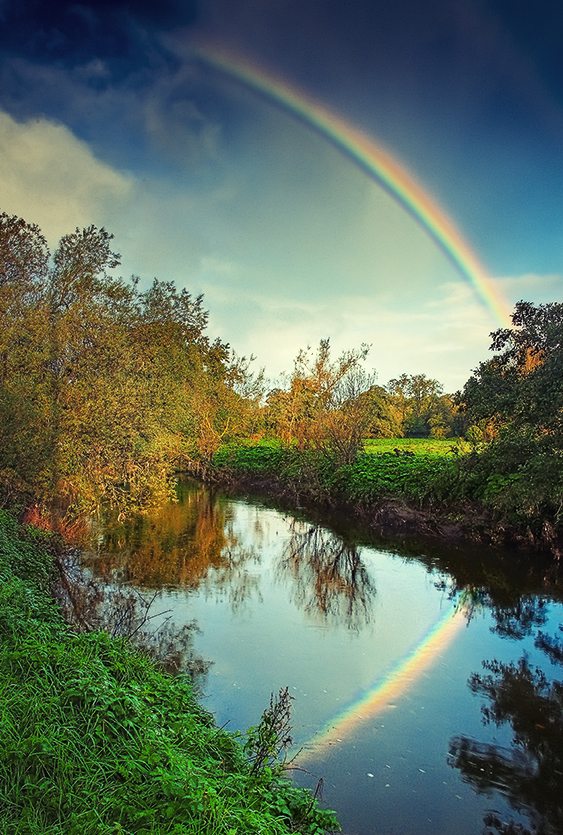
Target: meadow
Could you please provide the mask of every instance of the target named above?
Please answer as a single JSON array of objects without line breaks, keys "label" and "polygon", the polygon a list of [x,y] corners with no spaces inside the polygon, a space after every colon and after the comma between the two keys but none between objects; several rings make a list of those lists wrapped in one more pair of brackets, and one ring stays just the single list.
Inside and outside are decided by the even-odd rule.
[{"label": "meadow", "polygon": [[455,454],[454,450],[462,451],[469,448],[469,445],[460,439],[454,438],[437,439],[430,437],[426,438],[369,438],[363,440],[364,452],[374,454],[392,453],[397,449],[402,453],[413,453],[417,456],[433,456],[440,457]]}]

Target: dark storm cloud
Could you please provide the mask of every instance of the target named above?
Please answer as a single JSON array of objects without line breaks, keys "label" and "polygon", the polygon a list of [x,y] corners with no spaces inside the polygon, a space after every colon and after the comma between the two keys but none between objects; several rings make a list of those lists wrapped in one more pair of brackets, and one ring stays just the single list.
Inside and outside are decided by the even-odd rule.
[{"label": "dark storm cloud", "polygon": [[[197,28],[206,37],[293,84],[378,140],[398,156],[466,233],[488,255],[491,270],[556,269],[547,241],[561,238],[558,206],[561,200],[563,125],[563,4],[547,0],[378,0],[204,0]],[[509,249],[513,255],[507,268],[505,256]]]},{"label": "dark storm cloud", "polygon": [[200,110],[191,84],[181,63],[164,44],[163,35],[172,30],[189,29],[197,19],[197,0],[86,0],[82,2],[61,0],[0,0],[0,107],[21,123],[33,118],[44,118],[66,125],[79,138],[89,143],[96,154],[112,165],[139,171],[152,157],[155,143],[167,151],[180,143],[186,160],[207,155],[213,130]]},{"label": "dark storm cloud", "polygon": [[[563,140],[563,4],[545,0],[400,0],[115,0],[0,0],[0,107],[21,123],[40,116],[65,125],[105,162],[138,173],[146,166],[203,165],[219,172],[223,151],[247,135],[237,127],[247,118],[235,87],[191,58],[190,44],[214,43],[288,81],[389,148],[427,188],[453,219],[488,256],[491,270],[555,269],[548,241],[560,240],[559,207],[563,176],[560,150]],[[505,254],[509,249],[514,254],[507,268]]]},{"label": "dark storm cloud", "polygon": [[0,7],[0,50],[8,55],[42,63],[56,62],[67,67],[87,62],[96,58],[108,62],[115,71],[125,72],[138,63],[144,63],[153,52],[162,52],[155,35],[170,28],[192,24],[197,16],[196,0],[133,0],[125,3],[112,0],[90,0],[80,3],[56,0],[6,0]]}]

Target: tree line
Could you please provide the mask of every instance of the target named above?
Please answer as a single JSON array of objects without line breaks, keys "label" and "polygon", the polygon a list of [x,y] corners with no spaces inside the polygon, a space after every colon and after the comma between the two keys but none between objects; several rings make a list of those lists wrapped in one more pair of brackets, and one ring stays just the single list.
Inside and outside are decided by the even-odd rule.
[{"label": "tree line", "polygon": [[52,255],[38,226],[6,213],[0,214],[0,482],[4,501],[27,495],[42,503],[57,499],[66,509],[95,511],[105,504],[119,507],[125,513],[157,504],[172,493],[174,473],[209,463],[222,443],[238,439],[272,437],[297,448],[328,451],[336,465],[352,463],[362,449],[362,440],[371,437],[469,437],[475,447],[492,440],[489,466],[500,466],[501,474],[517,460],[524,466],[523,449],[544,454],[544,465],[561,470],[552,450],[561,450],[563,394],[562,305],[517,304],[513,329],[501,329],[492,334],[495,357],[480,364],[458,395],[447,395],[438,381],[423,374],[402,375],[381,386],[365,367],[368,345],[332,357],[329,339],[298,352],[293,369],[269,390],[262,370],[252,374],[250,361],[236,356],[227,343],[207,336],[208,315],[201,298],[158,279],[143,291],[137,278],[114,277],[121,258],[112,248],[112,234],[93,226],[65,235]]},{"label": "tree line", "polygon": [[0,217],[0,425],[2,429],[0,472],[4,494],[32,495],[42,501],[57,499],[92,511],[105,502],[133,511],[159,501],[171,492],[170,474],[212,454],[226,433],[251,431],[257,404],[245,365],[220,338],[212,342],[205,333],[208,317],[200,297],[195,298],[172,283],[155,280],[149,290],[141,291],[135,278],[128,282],[110,274],[119,264],[119,255],[111,250],[112,235],[93,226],[64,236],[52,257],[39,227],[3,213]]}]

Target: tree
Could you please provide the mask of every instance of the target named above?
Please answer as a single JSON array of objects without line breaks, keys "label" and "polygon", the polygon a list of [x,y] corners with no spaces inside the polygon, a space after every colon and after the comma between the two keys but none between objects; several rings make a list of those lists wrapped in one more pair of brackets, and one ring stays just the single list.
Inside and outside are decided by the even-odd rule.
[{"label": "tree", "polygon": [[41,288],[48,270],[49,252],[45,238],[35,224],[29,224],[21,218],[0,213],[0,310],[3,319],[17,312],[10,306],[33,295]]},{"label": "tree", "polygon": [[402,437],[403,432],[402,423],[402,413],[400,408],[395,404],[394,399],[382,386],[374,385],[358,395],[358,405],[363,411],[365,419],[365,436],[373,438],[395,438]]},{"label": "tree", "polygon": [[294,362],[294,370],[287,380],[287,389],[273,389],[268,398],[268,422],[278,436],[287,443],[296,443],[299,448],[315,449],[329,455],[339,463],[351,463],[361,448],[367,416],[359,398],[362,393],[370,388],[374,381],[374,375],[367,374],[361,366],[370,348],[365,344],[358,349],[343,352],[337,360],[331,360],[330,339],[322,339],[314,355],[310,347],[299,352]]},{"label": "tree", "polygon": [[441,400],[443,389],[442,385],[437,380],[428,378],[423,374],[409,375],[403,374],[398,378],[390,380],[386,387],[389,394],[393,396],[395,403],[401,414],[402,429],[405,436],[410,437],[427,437],[435,428],[435,436],[444,437],[445,428],[443,419],[444,413],[445,401]]},{"label": "tree", "polygon": [[48,273],[49,253],[46,241],[37,226],[27,223],[23,219],[2,213],[0,217],[0,423],[2,430],[0,449],[0,481],[8,491],[14,487],[25,490],[31,482],[40,483],[46,479],[46,464],[54,446],[53,434],[55,423],[51,401],[49,382],[44,372],[49,346],[49,330],[45,307],[45,281]]},{"label": "tree", "polygon": [[173,473],[195,459],[210,459],[222,438],[236,435],[258,420],[261,377],[252,378],[245,360],[232,356],[229,346],[218,339],[211,342],[205,332],[208,318],[201,295],[194,298],[185,289],[177,290],[173,283],[155,280],[148,290],[140,292],[137,279],[127,282],[111,273],[119,264],[120,255],[112,250],[112,234],[92,226],[63,236],[50,262],[46,243],[38,228],[18,218],[1,214],[0,227],[0,419],[3,430],[0,451],[0,483],[26,491],[38,501],[48,502],[56,498],[90,512],[104,506],[118,506],[123,513],[145,509],[171,494]]},{"label": "tree", "polygon": [[524,432],[537,438],[547,438],[560,449],[563,438],[563,303],[551,303],[535,306],[529,302],[519,301],[512,316],[513,327],[499,329],[491,334],[492,342],[490,350],[500,352],[493,359],[481,363],[467,382],[460,397],[466,412],[475,424],[492,424],[498,428],[507,426],[517,433]]}]

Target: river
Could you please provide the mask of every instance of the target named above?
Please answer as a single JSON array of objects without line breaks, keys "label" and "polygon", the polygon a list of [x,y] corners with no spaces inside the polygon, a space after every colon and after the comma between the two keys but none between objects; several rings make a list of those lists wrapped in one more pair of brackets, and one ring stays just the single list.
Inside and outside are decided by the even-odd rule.
[{"label": "river", "polygon": [[256,725],[271,696],[287,686],[292,697],[292,734],[297,755],[291,775],[299,784],[314,787],[323,779],[323,804],[336,810],[345,835],[474,835],[483,831],[506,832],[511,821],[539,834],[563,832],[563,691],[560,646],[563,605],[560,586],[546,571],[530,572],[511,552],[384,542],[340,519],[329,526],[300,509],[291,513],[254,497],[233,498],[193,482],[179,484],[178,500],[149,516],[96,529],[92,550],[84,555],[85,568],[114,590],[120,583],[152,600],[150,629],[163,635],[184,626],[184,660],[197,669],[202,703],[215,715],[216,722],[234,731]]}]

